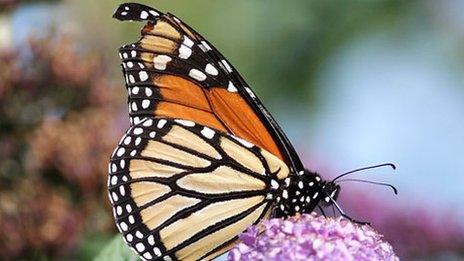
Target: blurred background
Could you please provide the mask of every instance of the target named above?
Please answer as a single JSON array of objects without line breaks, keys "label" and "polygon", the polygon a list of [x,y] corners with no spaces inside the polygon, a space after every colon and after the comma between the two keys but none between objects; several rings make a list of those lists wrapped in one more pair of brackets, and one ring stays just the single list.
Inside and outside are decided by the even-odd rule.
[{"label": "blurred background", "polygon": [[[356,174],[358,178],[391,183],[398,187],[400,194],[396,196],[387,188],[361,183],[345,183],[341,195],[342,206],[353,217],[371,222],[384,235],[401,257],[407,260],[459,260],[464,258],[464,53],[464,1],[393,1],[389,0],[355,1],[254,1],[159,0],[140,2],[177,15],[211,41],[239,70],[288,134],[309,169],[319,172],[328,179],[349,170],[378,163],[393,162],[399,169],[379,169]],[[111,0],[93,1],[89,0],[39,1],[0,0],[0,247],[1,259],[28,260],[91,260],[117,234],[106,193],[107,163],[110,155],[128,125],[126,95],[117,52],[118,46],[138,40],[141,24],[118,22],[110,17],[120,2]]]}]

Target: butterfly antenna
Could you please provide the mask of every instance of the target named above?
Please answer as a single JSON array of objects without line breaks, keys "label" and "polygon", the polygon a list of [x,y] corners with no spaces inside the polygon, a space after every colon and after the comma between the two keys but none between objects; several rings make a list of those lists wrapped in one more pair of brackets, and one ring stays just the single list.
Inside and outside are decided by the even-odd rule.
[{"label": "butterfly antenna", "polygon": [[394,164],[390,163],[385,163],[383,164],[382,164],[366,167],[361,168],[350,171],[342,174],[333,179],[331,182],[334,182],[340,178],[353,173],[370,169],[378,168],[383,167],[389,166],[390,167],[394,170],[396,169],[396,166]]},{"label": "butterfly antenna", "polygon": [[388,183],[377,182],[365,180],[359,179],[343,179],[338,181],[338,183],[339,183],[347,181],[353,181],[367,183],[377,185],[386,186],[391,188],[395,194],[398,194],[398,190],[392,185]]}]

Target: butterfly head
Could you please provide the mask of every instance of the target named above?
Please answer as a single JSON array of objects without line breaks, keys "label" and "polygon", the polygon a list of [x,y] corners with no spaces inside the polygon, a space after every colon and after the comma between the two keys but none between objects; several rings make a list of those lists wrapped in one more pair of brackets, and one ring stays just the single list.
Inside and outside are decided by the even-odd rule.
[{"label": "butterfly head", "polygon": [[320,203],[321,207],[325,207],[329,206],[334,203],[332,202],[337,200],[339,194],[341,189],[340,185],[339,185],[332,181],[327,182],[323,181],[321,186],[322,196]]}]

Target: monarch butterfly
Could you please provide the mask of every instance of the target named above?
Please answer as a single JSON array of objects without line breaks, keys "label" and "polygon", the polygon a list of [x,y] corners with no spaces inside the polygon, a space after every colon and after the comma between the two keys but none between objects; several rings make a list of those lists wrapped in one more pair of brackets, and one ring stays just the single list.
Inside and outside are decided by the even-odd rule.
[{"label": "monarch butterfly", "polygon": [[237,240],[237,236],[248,227],[264,218],[289,216],[313,211],[322,202],[327,205],[336,201],[340,188],[336,183],[323,181],[318,174],[305,169],[294,148],[279,126],[236,70],[213,45],[190,27],[172,14],[165,14],[147,6],[133,3],[119,5],[113,17],[119,20],[130,20],[147,22],[141,32],[141,39],[134,43],[122,46],[119,51],[129,97],[128,102],[131,125],[110,158],[108,186],[116,224],[127,244],[144,260],[188,260],[211,259],[230,249]]}]

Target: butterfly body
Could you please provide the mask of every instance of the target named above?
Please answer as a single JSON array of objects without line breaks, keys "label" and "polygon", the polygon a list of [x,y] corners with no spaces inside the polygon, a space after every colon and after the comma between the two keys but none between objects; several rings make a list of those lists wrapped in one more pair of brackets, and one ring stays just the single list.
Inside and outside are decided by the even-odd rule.
[{"label": "butterfly body", "polygon": [[311,212],[324,198],[337,196],[340,187],[323,181],[318,174],[306,170],[288,139],[272,117],[235,69],[209,42],[187,25],[171,14],[165,14],[146,6],[132,3],[121,5],[116,11],[114,17],[120,20],[146,21],[140,41],[121,47],[119,51],[128,95],[128,106],[131,125],[119,143],[110,160],[108,186],[116,223],[127,244],[144,260],[187,260],[210,259],[230,249],[242,231],[265,218],[284,217]]}]

